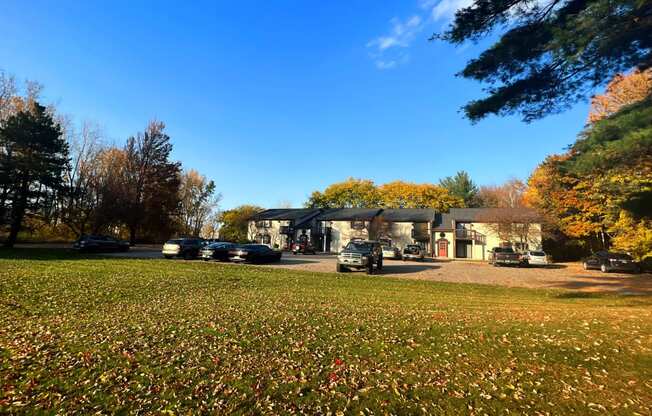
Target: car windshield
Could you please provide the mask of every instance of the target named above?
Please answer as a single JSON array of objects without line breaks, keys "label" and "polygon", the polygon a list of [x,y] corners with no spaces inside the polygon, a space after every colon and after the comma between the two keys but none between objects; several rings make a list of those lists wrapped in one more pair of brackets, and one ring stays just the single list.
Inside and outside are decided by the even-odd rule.
[{"label": "car windshield", "polygon": [[514,253],[514,250],[510,247],[506,247],[500,248],[502,247],[498,247],[494,249],[495,254],[496,253]]},{"label": "car windshield", "polygon": [[623,260],[631,260],[632,258],[632,257],[624,253],[609,253],[609,258]]},{"label": "car windshield", "polygon": [[369,251],[372,249],[372,245],[370,243],[360,242],[349,242],[345,248],[346,250],[355,251]]},{"label": "car windshield", "polygon": [[405,249],[406,252],[418,252],[420,250],[420,246],[414,245],[408,245]]},{"label": "car windshield", "polygon": [[545,256],[546,254],[544,252],[540,251],[532,251],[531,250],[530,255],[535,256]]}]

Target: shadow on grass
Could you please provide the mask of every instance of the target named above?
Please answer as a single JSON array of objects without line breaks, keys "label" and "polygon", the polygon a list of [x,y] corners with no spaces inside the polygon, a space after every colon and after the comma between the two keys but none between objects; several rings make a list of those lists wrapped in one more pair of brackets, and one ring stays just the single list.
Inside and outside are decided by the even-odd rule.
[{"label": "shadow on grass", "polygon": [[102,255],[106,253],[80,253],[70,248],[0,248],[0,259],[11,260],[31,260],[46,261],[69,260],[105,260],[110,259],[133,260],[140,259],[136,257],[109,257]]}]

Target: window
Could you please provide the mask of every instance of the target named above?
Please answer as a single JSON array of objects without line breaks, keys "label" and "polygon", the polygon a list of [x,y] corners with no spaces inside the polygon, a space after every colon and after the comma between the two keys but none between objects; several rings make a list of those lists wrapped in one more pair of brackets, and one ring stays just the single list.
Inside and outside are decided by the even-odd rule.
[{"label": "window", "polygon": [[267,245],[271,244],[271,236],[268,234],[258,234],[256,237],[256,242],[259,244]]},{"label": "window", "polygon": [[351,228],[357,230],[361,230],[365,228],[365,222],[363,221],[351,221]]},{"label": "window", "polygon": [[271,226],[271,221],[267,220],[260,220],[262,221],[257,221],[255,222],[255,226],[258,228],[270,228]]}]

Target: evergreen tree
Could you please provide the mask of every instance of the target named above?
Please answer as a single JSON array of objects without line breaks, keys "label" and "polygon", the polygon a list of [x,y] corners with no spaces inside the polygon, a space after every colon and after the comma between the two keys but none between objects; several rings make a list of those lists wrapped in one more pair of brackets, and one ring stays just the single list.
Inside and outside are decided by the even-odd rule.
[{"label": "evergreen tree", "polygon": [[502,30],[503,34],[495,44],[467,63],[460,76],[487,83],[488,96],[468,103],[464,108],[467,117],[475,122],[491,114],[504,115],[520,113],[525,121],[530,121],[565,109],[619,73],[637,67],[642,70],[652,66],[652,3],[648,0],[548,0],[539,1],[521,0],[475,0],[471,5],[458,11],[450,28],[444,34],[432,36],[458,45],[468,41],[475,41]]},{"label": "evergreen tree", "polygon": [[452,196],[457,197],[463,200],[466,207],[475,207],[479,206],[478,192],[478,188],[474,182],[471,179],[469,175],[466,171],[458,171],[454,177],[450,176],[440,180],[440,186],[448,190],[448,191]]},{"label": "evergreen tree", "polygon": [[68,147],[62,136],[60,127],[41,104],[34,102],[27,108],[9,117],[0,129],[0,179],[4,195],[0,215],[7,218],[10,227],[5,246],[10,247],[14,245],[26,214],[30,212],[34,213],[49,199],[48,195],[61,189],[64,170],[68,161]]}]

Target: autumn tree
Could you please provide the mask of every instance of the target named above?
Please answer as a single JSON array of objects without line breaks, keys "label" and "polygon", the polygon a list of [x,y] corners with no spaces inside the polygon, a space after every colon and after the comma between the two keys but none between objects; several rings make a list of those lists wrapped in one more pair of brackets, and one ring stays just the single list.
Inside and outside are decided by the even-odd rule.
[{"label": "autumn tree", "polygon": [[643,100],[652,93],[652,70],[648,69],[643,71],[636,69],[628,74],[617,74],[609,83],[604,94],[595,95],[591,101],[591,106],[588,119],[590,123],[594,123],[617,112],[621,109],[626,106]]},{"label": "autumn tree", "polygon": [[5,195],[3,203],[8,205],[10,232],[4,246],[13,248],[27,212],[36,212],[49,193],[60,188],[63,180],[62,176],[67,162],[68,148],[61,136],[61,130],[43,106],[34,101],[29,109],[21,110],[7,119],[0,128],[0,176]]},{"label": "autumn tree", "polygon": [[139,230],[151,238],[165,238],[173,231],[174,223],[173,218],[179,210],[180,163],[169,161],[172,148],[169,136],[164,132],[165,126],[163,122],[151,121],[145,131],[129,138],[125,147],[126,163],[124,183],[126,187],[125,200],[121,202],[123,219],[129,230],[129,237],[131,244],[135,244]]},{"label": "autumn tree", "polygon": [[232,209],[224,211],[220,214],[220,221],[221,225],[219,235],[220,233],[220,239],[228,241],[243,243],[248,241],[248,228],[250,219],[257,213],[264,209],[260,207],[251,205],[243,205]]},{"label": "autumn tree", "polygon": [[349,178],[345,181],[336,183],[328,186],[323,192],[318,191],[314,191],[306,204],[307,207],[318,208],[368,208],[380,206],[381,200],[378,190],[373,181],[362,179]]},{"label": "autumn tree", "polygon": [[526,184],[523,181],[513,178],[500,185],[489,185],[480,187],[477,197],[479,204],[484,207],[496,207],[513,208],[525,206],[524,195],[527,188]]},{"label": "autumn tree", "polygon": [[451,208],[465,206],[461,197],[451,195],[448,190],[440,186],[432,184],[418,184],[400,181],[395,181],[381,185],[378,189],[381,201],[381,206],[387,208],[432,208],[442,212],[448,212]]},{"label": "autumn tree", "polygon": [[220,198],[220,194],[215,194],[215,185],[213,181],[209,180],[194,169],[182,173],[180,182],[179,197],[181,205],[180,212],[180,224],[182,234],[189,236],[199,236],[205,223],[213,211],[217,206]]},{"label": "autumn tree", "polygon": [[462,170],[457,172],[454,176],[449,176],[440,180],[439,185],[448,191],[451,196],[462,199],[465,207],[475,207],[479,206],[478,193],[478,186],[471,180],[470,176],[467,172]]},{"label": "autumn tree", "polygon": [[81,127],[81,131],[77,132],[71,127],[67,128],[68,144],[70,151],[70,159],[64,171],[64,185],[60,197],[60,208],[62,221],[74,234],[79,236],[84,234],[96,224],[98,211],[102,198],[101,158],[102,154],[105,150],[102,140],[101,133],[98,126],[86,121]]},{"label": "autumn tree", "polygon": [[[600,119],[589,125],[565,154],[549,158],[535,170],[529,181],[530,187],[525,198],[555,221],[561,231],[568,236],[587,240],[596,239],[604,249],[613,246],[625,250],[632,249],[626,242],[637,238],[643,248],[647,243],[639,238],[648,234],[640,233],[628,240],[625,223],[648,224],[652,214],[652,96],[632,103],[621,102],[622,108],[608,117]],[[632,226],[631,230],[638,230],[639,226]]]},{"label": "autumn tree", "polygon": [[443,34],[433,36],[460,46],[467,41],[476,42],[483,38],[500,34],[498,41],[469,62],[458,75],[485,83],[487,96],[470,102],[463,107],[466,116],[473,122],[492,114],[503,115],[519,113],[526,122],[565,110],[574,103],[585,98],[594,89],[621,72],[637,67],[642,70],[652,66],[652,2],[637,0],[545,0],[541,1],[519,0],[473,0],[469,6],[457,11],[454,22]]}]

